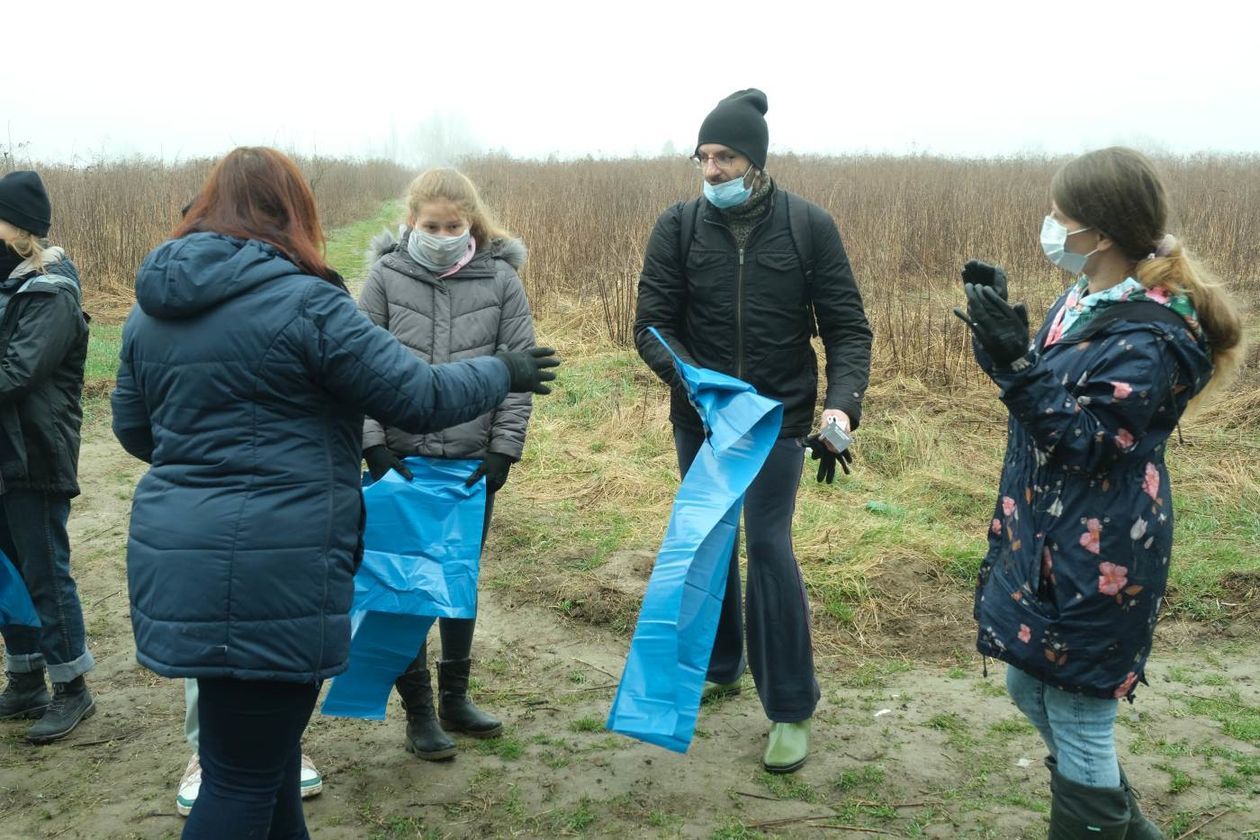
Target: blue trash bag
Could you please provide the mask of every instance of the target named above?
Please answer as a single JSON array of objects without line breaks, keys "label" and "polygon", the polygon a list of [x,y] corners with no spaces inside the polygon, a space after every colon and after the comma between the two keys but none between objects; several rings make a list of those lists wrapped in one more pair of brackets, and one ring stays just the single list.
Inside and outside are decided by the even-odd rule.
[{"label": "blue trash bag", "polygon": [[[676,368],[705,427],[706,439],[683,480],[675,500],[668,528],[646,591],[621,680],[607,722],[608,729],[679,752],[686,752],[693,737],[706,672],[718,623],[745,491],[759,472],[778,436],[782,420],[782,403],[758,395],[751,385],[727,375],[686,364],[671,350]],[[653,328],[656,338],[669,347]]]},{"label": "blue trash bag", "polygon": [[486,497],[485,479],[468,488],[463,483],[476,469],[480,461],[409,457],[404,462],[414,477],[410,482],[393,470],[363,490],[367,513],[364,560],[355,577],[355,595],[351,613],[352,637],[348,670],[333,680],[320,711],[325,715],[383,720],[389,694],[394,682],[413,661],[436,617],[473,618],[476,613],[476,594]]},{"label": "blue trash bag", "polygon": [[39,628],[41,624],[32,600],[24,582],[16,568],[4,553],[0,551],[0,626],[23,626]]}]

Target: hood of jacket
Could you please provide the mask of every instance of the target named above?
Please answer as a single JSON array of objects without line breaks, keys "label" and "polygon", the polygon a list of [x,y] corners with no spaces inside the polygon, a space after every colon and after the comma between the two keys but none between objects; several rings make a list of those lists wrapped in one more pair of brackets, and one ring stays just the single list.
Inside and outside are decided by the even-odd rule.
[{"label": "hood of jacket", "polygon": [[137,275],[136,296],[140,308],[148,315],[162,320],[191,317],[280,277],[304,274],[272,245],[260,241],[240,239],[215,233],[194,233],[161,244],[147,256]]},{"label": "hood of jacket", "polygon": [[0,280],[0,294],[9,295],[30,292],[47,292],[57,288],[69,290],[77,301],[82,300],[80,277],[77,268],[60,247],[53,247],[45,250],[43,267],[42,271],[35,271],[28,260],[23,262],[6,278]]},{"label": "hood of jacket", "polygon": [[[528,249],[520,238],[499,238],[491,241],[488,248],[478,243],[477,251],[472,261],[452,277],[456,277],[474,267],[493,270],[486,260],[502,260],[518,272],[522,269],[528,257]],[[419,272],[431,277],[431,272],[416,264],[406,252],[406,243],[411,230],[402,225],[396,234],[385,228],[371,240],[366,255],[366,264],[369,268],[379,260],[391,254],[396,254],[396,259],[412,269],[405,273],[412,274]]]}]

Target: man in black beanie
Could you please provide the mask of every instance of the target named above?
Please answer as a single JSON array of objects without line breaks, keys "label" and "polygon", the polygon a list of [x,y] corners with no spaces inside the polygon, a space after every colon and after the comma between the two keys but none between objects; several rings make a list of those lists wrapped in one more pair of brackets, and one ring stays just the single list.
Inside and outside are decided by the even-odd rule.
[{"label": "man in black beanie", "polygon": [[[660,216],[648,242],[638,289],[635,336],[640,356],[671,389],[671,419],[680,466],[684,475],[704,442],[704,429],[679,380],[669,354],[648,330],[653,327],[686,362],[740,378],[785,406],[780,437],[745,495],[743,512],[748,551],[747,661],[771,727],[762,765],[771,772],[791,773],[806,763],[810,721],[820,695],[813,664],[807,593],[792,549],[791,524],[806,447],[819,462],[818,481],[831,481],[837,461],[847,474],[851,455],[812,432],[817,399],[817,360],[810,336],[820,335],[825,352],[826,394],[820,424],[848,434],[857,428],[869,376],[871,333],[850,265],[833,219],[826,211],[778,187],[766,171],[768,98],[758,89],[745,89],[723,98],[702,122],[692,160],[701,171],[703,196],[671,207]],[[706,697],[736,693],[745,667],[737,542],[731,556],[726,591],[704,691]]]}]

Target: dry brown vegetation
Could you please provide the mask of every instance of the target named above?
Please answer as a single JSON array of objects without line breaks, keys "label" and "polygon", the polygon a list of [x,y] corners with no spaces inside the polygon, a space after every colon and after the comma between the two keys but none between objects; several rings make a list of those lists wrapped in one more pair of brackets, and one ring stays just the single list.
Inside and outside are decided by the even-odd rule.
[{"label": "dry brown vegetation", "polygon": [[[168,236],[177,221],[180,209],[196,195],[215,161],[196,160],[172,166],[149,160],[104,161],[86,166],[45,165],[0,154],[0,176],[11,169],[32,168],[41,174],[53,202],[53,225],[49,240],[66,248],[82,272],[86,293],[106,306],[114,296],[128,302],[136,270],[149,251]],[[326,230],[373,215],[382,201],[399,193],[410,172],[386,161],[359,161],[319,158],[301,158],[297,160],[312,184]]]},{"label": "dry brown vegetation", "polygon": [[[982,258],[1006,266],[1017,296],[1025,298],[1035,319],[1064,288],[1065,275],[1044,259],[1037,244],[1041,220],[1049,208],[1048,184],[1061,160],[1040,158],[967,161],[932,158],[822,158],[779,156],[767,167],[781,185],[821,205],[837,219],[876,334],[876,368],[886,375],[905,375],[939,386],[977,379],[964,328],[949,312],[958,300],[958,272],[967,258]],[[657,216],[672,203],[698,194],[698,175],[686,160],[630,160],[540,163],[483,158],[465,167],[493,206],[532,248],[525,279],[537,311],[571,312],[574,323],[594,338],[628,346],[636,285],[644,247]],[[1260,295],[1260,159],[1249,157],[1203,157],[1161,160],[1178,214],[1171,228],[1194,251],[1206,257],[1241,299],[1254,310]]]}]

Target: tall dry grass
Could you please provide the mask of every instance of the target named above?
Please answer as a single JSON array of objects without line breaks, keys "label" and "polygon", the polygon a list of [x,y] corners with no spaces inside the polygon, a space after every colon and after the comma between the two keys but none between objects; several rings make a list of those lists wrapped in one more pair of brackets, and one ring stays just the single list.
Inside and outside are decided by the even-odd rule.
[{"label": "tall dry grass", "polygon": [[[169,165],[149,160],[102,161],[84,166],[49,165],[0,154],[0,175],[15,168],[33,168],[42,176],[53,204],[53,223],[49,240],[66,248],[80,269],[89,302],[108,306],[112,299],[129,298],[136,270],[149,251],[167,237],[177,221],[180,209],[196,195],[215,161],[207,159]],[[411,173],[388,161],[361,161],[321,158],[297,158],[299,164],[312,186],[325,230],[373,216],[383,200],[398,196]]]},{"label": "tall dry grass", "polygon": [[[1061,159],[1029,158],[971,161],[930,158],[779,156],[768,167],[781,185],[821,205],[836,218],[860,285],[876,337],[875,366],[884,376],[910,376],[940,387],[973,381],[981,376],[971,358],[968,334],[950,310],[959,303],[958,272],[972,256],[1003,264],[1011,278],[1015,296],[1026,301],[1037,320],[1063,289],[1068,278],[1043,258],[1037,241],[1042,218],[1049,209],[1048,184]],[[646,243],[655,220],[668,205],[698,194],[699,175],[687,161],[674,159],[553,162],[527,162],[488,158],[468,162],[465,167],[496,211],[530,246],[531,258],[523,278],[539,313],[565,315],[579,329],[598,327],[604,340],[623,347],[630,344],[636,285]],[[1219,272],[1255,318],[1260,293],[1260,157],[1195,157],[1160,160],[1176,206],[1172,230]]]}]

